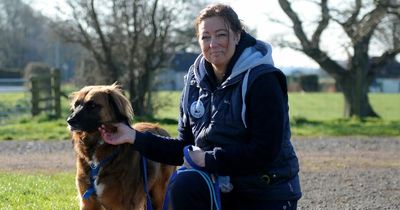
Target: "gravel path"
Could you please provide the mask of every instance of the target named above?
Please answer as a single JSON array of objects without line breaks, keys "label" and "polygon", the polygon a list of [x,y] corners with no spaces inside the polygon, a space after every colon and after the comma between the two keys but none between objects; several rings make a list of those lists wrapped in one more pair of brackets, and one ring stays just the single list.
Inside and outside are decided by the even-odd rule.
[{"label": "gravel path", "polygon": [[299,209],[400,209],[400,138],[370,138],[350,137],[348,138],[302,139],[294,141],[300,161],[301,167],[301,177],[303,192],[303,197],[299,202]]},{"label": "gravel path", "polygon": [[28,172],[32,171],[37,172],[44,172],[75,171],[75,164],[73,147],[71,141],[58,141],[54,142],[46,141],[2,141],[0,144],[0,171],[24,171]]},{"label": "gravel path", "polygon": [[[303,197],[299,202],[298,209],[400,209],[400,138],[372,137],[331,137],[327,138],[295,138],[293,141],[300,160]],[[71,141],[54,142],[30,141],[5,141],[0,143],[0,171],[46,172],[75,171],[74,156]]]}]

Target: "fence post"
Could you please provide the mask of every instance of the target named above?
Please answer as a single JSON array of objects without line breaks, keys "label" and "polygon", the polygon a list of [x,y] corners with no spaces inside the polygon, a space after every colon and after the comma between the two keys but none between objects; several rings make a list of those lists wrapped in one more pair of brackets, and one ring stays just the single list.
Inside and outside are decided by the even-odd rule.
[{"label": "fence post", "polygon": [[52,70],[52,85],[54,96],[53,94],[54,103],[55,118],[60,118],[61,116],[61,103],[60,84],[60,72],[58,69],[54,68]]},{"label": "fence post", "polygon": [[32,116],[35,116],[39,114],[40,113],[39,106],[39,92],[38,83],[38,79],[34,77],[31,77],[30,80],[30,85],[32,97],[31,100],[32,107],[31,112]]}]

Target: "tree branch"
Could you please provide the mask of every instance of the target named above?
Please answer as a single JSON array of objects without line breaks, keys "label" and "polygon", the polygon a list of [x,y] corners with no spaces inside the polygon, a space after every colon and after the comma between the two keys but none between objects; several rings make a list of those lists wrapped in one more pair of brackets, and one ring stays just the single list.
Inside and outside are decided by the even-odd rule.
[{"label": "tree branch", "polygon": [[[340,66],[337,62],[333,61],[326,53],[321,50],[318,43],[321,35],[323,31],[327,26],[329,19],[329,15],[325,14],[319,24],[319,25],[314,33],[313,38],[314,41],[318,41],[316,44],[308,40],[304,31],[302,27],[302,24],[296,12],[294,12],[288,0],[278,0],[282,8],[292,21],[295,34],[300,41],[302,47],[301,51],[302,51],[310,57],[314,59],[318,64],[334,77],[338,78],[340,74],[345,74],[346,72],[344,68]],[[327,0],[321,0],[321,7],[327,7]],[[321,11],[325,12],[330,11],[326,8],[321,8]]]},{"label": "tree branch", "polygon": [[312,36],[312,37],[311,41],[314,46],[314,47],[318,47],[320,42],[320,37],[323,31],[325,30],[329,23],[330,18],[329,11],[327,4],[327,0],[321,0],[320,7],[321,5],[321,11],[322,19],[320,20],[316,30]]},{"label": "tree branch", "polygon": [[293,24],[293,29],[294,27],[295,34],[298,38],[300,40],[301,44],[307,48],[310,48],[311,44],[306,35],[302,27],[302,23],[299,17],[298,16],[291,7],[291,4],[286,0],[279,0],[279,5],[280,3],[281,7],[291,20]]}]

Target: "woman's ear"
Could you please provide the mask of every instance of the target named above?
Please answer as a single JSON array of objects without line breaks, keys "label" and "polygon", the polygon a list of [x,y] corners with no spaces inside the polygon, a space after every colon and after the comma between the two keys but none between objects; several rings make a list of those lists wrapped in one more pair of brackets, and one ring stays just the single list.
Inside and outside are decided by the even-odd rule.
[{"label": "woman's ear", "polygon": [[237,46],[239,42],[241,37],[241,33],[240,32],[236,34],[235,39],[235,43]]}]

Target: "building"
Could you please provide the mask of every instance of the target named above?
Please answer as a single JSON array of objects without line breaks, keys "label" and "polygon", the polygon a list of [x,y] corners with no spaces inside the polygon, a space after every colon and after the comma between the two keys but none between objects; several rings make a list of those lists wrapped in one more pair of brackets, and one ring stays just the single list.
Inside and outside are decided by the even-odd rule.
[{"label": "building", "polygon": [[159,72],[156,77],[154,86],[156,90],[182,90],[184,85],[184,77],[190,67],[194,62],[198,55],[197,53],[180,52],[175,54],[167,68],[163,69]]},{"label": "building", "polygon": [[400,93],[400,63],[395,61],[394,61],[381,68],[378,70],[375,78],[370,87],[370,91],[373,92],[394,93]]}]

